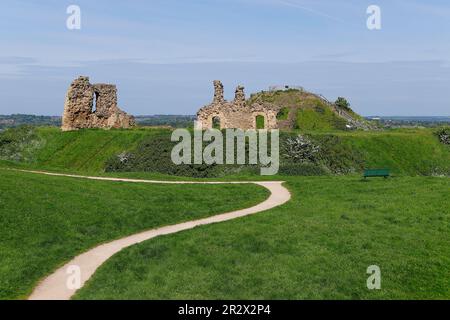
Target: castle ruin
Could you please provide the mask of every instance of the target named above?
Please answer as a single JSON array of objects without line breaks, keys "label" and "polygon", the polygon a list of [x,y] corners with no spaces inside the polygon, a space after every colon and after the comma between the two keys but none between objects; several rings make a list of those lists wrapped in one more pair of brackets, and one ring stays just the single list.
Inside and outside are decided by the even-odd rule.
[{"label": "castle ruin", "polygon": [[[214,97],[212,103],[200,109],[197,114],[197,124],[204,129],[209,129],[214,128],[216,123],[220,129],[237,128],[244,130],[255,129],[278,129],[277,116],[280,108],[271,104],[263,103],[255,103],[248,105],[249,103],[245,96],[244,87],[240,86],[236,88],[234,101],[230,102],[224,99],[224,90],[223,85],[219,80],[214,80]],[[263,128],[257,124],[257,118],[263,119]]]},{"label": "castle ruin", "polygon": [[[102,128],[106,129],[115,128],[129,128],[135,126],[134,118],[120,109],[117,104],[117,89],[115,85],[109,84],[91,84],[88,77],[81,76],[72,82],[67,92],[65,103],[61,129],[64,131],[76,130],[86,128]],[[95,101],[95,110],[93,110],[94,106]]]}]

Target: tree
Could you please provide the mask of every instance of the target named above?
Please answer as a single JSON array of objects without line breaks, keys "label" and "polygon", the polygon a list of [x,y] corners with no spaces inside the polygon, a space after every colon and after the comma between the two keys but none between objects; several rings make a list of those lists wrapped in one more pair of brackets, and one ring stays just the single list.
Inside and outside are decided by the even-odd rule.
[{"label": "tree", "polygon": [[350,103],[343,97],[337,97],[339,98],[335,101],[335,105],[339,108],[346,110],[351,111],[350,107]]}]

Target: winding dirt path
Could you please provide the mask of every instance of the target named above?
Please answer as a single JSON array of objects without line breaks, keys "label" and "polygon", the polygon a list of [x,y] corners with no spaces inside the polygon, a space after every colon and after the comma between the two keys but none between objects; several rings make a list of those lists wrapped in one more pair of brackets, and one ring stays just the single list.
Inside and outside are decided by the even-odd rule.
[{"label": "winding dirt path", "polygon": [[[255,184],[264,187],[270,191],[271,195],[263,202],[250,208],[239,210],[210,217],[162,227],[142,232],[100,245],[84,253],[79,255],[40,282],[28,299],[31,300],[68,300],[74,295],[76,291],[84,285],[101,265],[115,254],[125,248],[159,236],[175,233],[194,228],[198,226],[222,222],[265,211],[283,204],[290,200],[291,196],[288,190],[283,186],[281,181],[259,182],[205,182],[183,181],[165,181],[99,177],[85,176],[38,171],[26,170],[14,170],[17,171],[54,176],[70,177],[84,179],[107,181],[115,181],[135,183],[178,184]],[[73,266],[80,271],[80,281],[76,289],[71,286],[74,273]]]}]

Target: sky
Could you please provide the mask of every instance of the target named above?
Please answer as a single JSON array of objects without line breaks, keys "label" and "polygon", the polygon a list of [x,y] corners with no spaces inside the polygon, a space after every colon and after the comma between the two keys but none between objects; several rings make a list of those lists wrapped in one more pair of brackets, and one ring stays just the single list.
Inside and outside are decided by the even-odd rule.
[{"label": "sky", "polygon": [[[244,85],[247,95],[278,85],[302,86],[307,90],[324,95],[331,101],[342,95],[349,100],[354,110],[362,115],[450,116],[450,2],[446,0],[144,0],[70,0],[11,1],[0,0],[0,114],[20,113],[46,115],[61,115],[63,110],[65,94],[72,80],[81,75],[89,76],[92,83],[113,83],[118,86],[119,106],[127,112],[136,115],[167,114],[192,114],[212,100],[213,91],[212,80],[219,79],[224,83],[226,98],[232,99],[237,85]],[[381,30],[367,29],[367,7],[377,4],[381,11]],[[66,25],[69,5],[78,5],[81,11],[81,29],[69,30]]]}]

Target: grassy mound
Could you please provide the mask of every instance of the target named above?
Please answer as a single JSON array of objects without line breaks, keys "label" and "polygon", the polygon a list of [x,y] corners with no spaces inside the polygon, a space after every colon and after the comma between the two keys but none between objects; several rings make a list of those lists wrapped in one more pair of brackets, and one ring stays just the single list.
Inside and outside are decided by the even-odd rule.
[{"label": "grassy mound", "polygon": [[297,111],[295,123],[295,128],[304,131],[321,131],[342,130],[346,130],[347,121],[344,119],[338,116],[323,102],[319,100],[315,99],[316,100],[308,100],[304,102],[302,108],[299,108]]},{"label": "grassy mound", "polygon": [[[346,130],[347,121],[336,114],[325,100],[319,96],[303,90],[295,89],[287,89],[289,90],[264,91],[252,95],[247,103],[250,104],[257,102],[269,103],[280,107],[280,112],[277,117],[282,128],[299,129],[303,131],[309,131],[313,130],[317,131]],[[363,119],[349,108],[347,112],[356,119],[361,120]]]},{"label": "grassy mound", "polygon": [[273,104],[279,106],[285,107],[290,109],[294,109],[298,107],[304,105],[305,101],[314,100],[320,100],[320,97],[304,90],[294,89],[289,89],[287,90],[267,91],[263,91],[251,95],[247,103],[252,104],[256,102],[264,102]]},{"label": "grassy mound", "polygon": [[[0,133],[0,156],[0,160],[17,160],[28,165],[33,167],[52,170],[52,169],[67,170],[92,173],[104,171],[106,161],[113,156],[122,152],[133,149],[146,137],[156,135],[162,132],[168,134],[169,130],[162,129],[110,130],[108,131],[97,129],[82,130],[69,132],[62,132],[57,128],[52,127],[32,128],[28,139],[22,138],[25,128],[19,127],[20,128],[9,129],[4,132]],[[6,137],[16,137],[15,140],[21,141],[26,147],[16,147],[16,143],[1,143]],[[20,152],[30,144],[30,141],[38,141],[39,147],[32,149],[32,152]],[[9,150],[18,150],[19,155],[15,159],[4,155],[12,152]],[[20,155],[25,153],[26,157]]]},{"label": "grassy mound", "polygon": [[0,262],[0,299],[8,299],[23,298],[28,295],[39,280],[75,256],[96,245],[144,230],[253,206],[262,201],[269,195],[266,189],[253,185],[191,185],[187,188],[181,185],[166,185],[94,181],[81,179],[45,176],[4,170],[0,170]]},{"label": "grassy mound", "polygon": [[443,175],[450,176],[450,148],[440,142],[431,130],[399,130],[388,132],[359,132],[337,135],[344,145],[361,153],[364,160],[364,166],[370,168],[390,168],[395,174],[404,175]]},{"label": "grassy mound", "polygon": [[133,148],[146,136],[155,134],[160,130],[113,130],[107,131],[99,129],[85,130],[66,132],[61,132],[55,128],[46,128],[37,130],[41,139],[45,142],[45,146],[38,151],[36,155],[36,163],[43,167],[54,168],[69,169],[79,171],[96,172],[104,170],[106,160],[113,155]]}]

